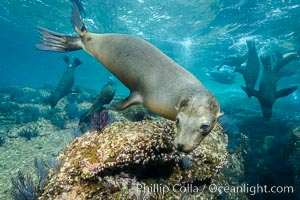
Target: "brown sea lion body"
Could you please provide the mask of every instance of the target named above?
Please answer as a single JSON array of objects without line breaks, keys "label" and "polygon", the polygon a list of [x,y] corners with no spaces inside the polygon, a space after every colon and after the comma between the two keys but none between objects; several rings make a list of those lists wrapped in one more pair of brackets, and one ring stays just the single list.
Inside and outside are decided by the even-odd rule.
[{"label": "brown sea lion body", "polygon": [[68,36],[53,32],[42,28],[38,28],[41,33],[43,44],[37,45],[40,50],[61,51],[71,51],[83,49],[96,58],[101,63],[127,87],[130,89],[130,95],[123,101],[106,107],[118,110],[121,110],[135,104],[141,104],[152,112],[171,120],[176,120],[178,131],[175,141],[175,145],[179,151],[188,152],[196,148],[205,136],[212,130],[216,123],[217,119],[221,116],[219,104],[217,100],[203,85],[197,78],[170,58],[157,48],[145,40],[125,34],[98,34],[90,33],[86,30],[75,4],[73,10],[72,17],[74,28],[80,37],[76,37]]}]

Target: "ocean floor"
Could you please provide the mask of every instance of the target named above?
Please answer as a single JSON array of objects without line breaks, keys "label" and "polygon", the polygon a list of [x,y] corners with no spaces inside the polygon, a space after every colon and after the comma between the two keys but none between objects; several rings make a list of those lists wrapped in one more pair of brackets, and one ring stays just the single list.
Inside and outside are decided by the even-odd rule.
[{"label": "ocean floor", "polygon": [[[0,164],[0,199],[10,199],[11,178],[16,177],[19,170],[20,170],[26,174],[30,174],[35,175],[34,162],[34,158],[42,159],[44,160],[55,159],[58,155],[61,150],[71,141],[72,141],[72,137],[70,133],[70,129],[75,126],[78,122],[76,120],[68,122],[66,129],[61,130],[56,127],[49,122],[51,121],[43,119],[33,123],[38,124],[40,135],[29,140],[23,137],[9,138],[5,142],[0,148],[1,153],[0,156],[1,163]],[[17,131],[30,124],[13,127],[13,130],[17,132]]]},{"label": "ocean floor", "polygon": [[[73,141],[72,130],[78,126],[79,117],[84,111],[90,107],[91,103],[97,94],[95,91],[85,91],[76,95],[72,94],[62,99],[57,105],[55,109],[51,109],[47,102],[51,89],[47,87],[36,89],[25,87],[14,87],[10,88],[0,88],[0,199],[12,199],[10,194],[11,186],[11,179],[16,177],[19,170],[26,174],[30,174],[35,180],[37,179],[34,166],[34,158],[45,160],[54,159]],[[241,177],[238,181],[244,181],[254,185],[260,183],[269,185],[274,183],[278,184],[283,181],[281,174],[286,175],[289,179],[284,179],[284,184],[289,184],[293,182],[297,189],[300,184],[297,177],[299,177],[299,119],[298,110],[294,110],[288,116],[279,111],[286,105],[279,103],[274,111],[274,117],[268,122],[263,120],[260,116],[260,111],[257,107],[257,102],[253,103],[253,99],[246,99],[237,94],[228,99],[220,99],[226,115],[220,120],[224,131],[228,136],[228,143],[227,150],[229,154],[229,162],[235,158],[240,156],[241,157],[231,163],[239,163],[240,170],[233,170],[235,173],[239,171]],[[127,122],[150,118],[151,113],[147,113],[141,106],[133,109],[128,109],[122,112],[111,112],[113,121]],[[274,173],[278,174],[277,179],[272,178]],[[291,195],[291,199],[300,195]],[[258,196],[258,199],[264,199],[264,196]],[[286,170],[289,174],[283,174]],[[280,166],[275,163],[281,162]],[[245,174],[244,178],[241,174]]]},{"label": "ocean floor", "polygon": [[36,175],[34,165],[34,158],[46,161],[57,158],[60,151],[73,140],[71,130],[78,126],[78,118],[75,116],[71,117],[70,110],[68,116],[64,104],[70,100],[63,99],[55,109],[50,109],[49,105],[45,103],[45,99],[49,96],[48,88],[40,89],[36,89],[24,87],[14,87],[10,88],[0,88],[0,152],[0,199],[11,199],[10,191],[12,185],[10,179],[16,177],[19,170],[26,174],[30,174],[36,181]]}]

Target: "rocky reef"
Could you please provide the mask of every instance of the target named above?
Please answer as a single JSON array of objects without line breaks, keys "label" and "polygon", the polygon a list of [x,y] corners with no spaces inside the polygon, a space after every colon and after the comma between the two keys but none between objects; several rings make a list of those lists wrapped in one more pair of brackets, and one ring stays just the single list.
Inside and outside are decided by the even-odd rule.
[{"label": "rocky reef", "polygon": [[[232,132],[231,128],[222,130],[221,126],[217,126],[201,144],[197,149],[188,155],[182,154],[173,149],[173,143],[176,127],[173,122],[164,120],[146,110],[141,106],[133,106],[121,112],[109,111],[109,125],[100,132],[91,131],[84,134],[76,132],[79,116],[90,107],[93,98],[93,91],[85,91],[76,95],[70,95],[60,101],[55,109],[51,109],[47,102],[47,98],[51,89],[47,87],[39,89],[15,87],[0,89],[0,120],[0,137],[0,146],[3,163],[0,175],[0,199],[10,199],[15,190],[11,186],[10,179],[23,180],[21,172],[32,179],[36,193],[39,199],[196,199],[248,199],[244,194],[237,194],[230,192],[210,191],[208,187],[212,185],[224,187],[241,185],[244,169],[242,153],[244,147],[237,147],[237,145],[228,145],[228,138],[225,133]],[[39,178],[33,160],[37,159],[46,161],[55,159],[60,152],[60,168],[48,172],[47,179],[40,184]],[[118,96],[113,100],[118,101]]]},{"label": "rocky reef", "polygon": [[177,152],[172,145],[176,127],[173,122],[164,120],[149,120],[137,122],[116,122],[107,127],[100,133],[92,132],[77,138],[65,148],[60,155],[61,165],[59,172],[50,172],[44,191],[39,199],[152,199],[219,199],[248,199],[244,194],[227,193],[209,190],[209,186],[213,185],[225,187],[234,184],[242,184],[237,182],[243,171],[242,157],[236,153],[228,154],[226,150],[228,139],[220,126],[216,126],[212,132],[207,136],[198,148],[188,155]]},{"label": "rocky reef", "polygon": [[296,192],[295,195],[298,200],[300,197],[300,195],[298,191],[300,191],[300,126],[297,127],[292,130],[292,135],[289,141],[291,152],[289,159],[293,167],[293,171],[294,183],[294,189]]}]

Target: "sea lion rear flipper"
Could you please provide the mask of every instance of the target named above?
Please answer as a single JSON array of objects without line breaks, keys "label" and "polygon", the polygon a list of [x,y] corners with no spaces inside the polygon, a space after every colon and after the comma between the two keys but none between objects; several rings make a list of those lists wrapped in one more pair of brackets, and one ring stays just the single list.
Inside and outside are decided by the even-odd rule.
[{"label": "sea lion rear flipper", "polygon": [[261,61],[265,69],[271,69],[272,65],[272,61],[270,55],[266,54],[268,55],[263,55],[259,58],[261,58]]},{"label": "sea lion rear flipper", "polygon": [[40,32],[42,44],[36,44],[36,48],[47,51],[55,51],[62,52],[73,51],[82,49],[81,38],[79,37],[69,36],[52,31],[49,30],[41,27],[37,27],[38,31]]},{"label": "sea lion rear flipper", "polygon": [[246,40],[247,45],[249,50],[252,49],[254,49],[256,52],[255,44],[254,40]]},{"label": "sea lion rear flipper", "polygon": [[276,99],[282,97],[284,97],[290,94],[296,90],[297,90],[298,87],[297,86],[293,86],[293,87],[282,89],[276,92]]},{"label": "sea lion rear flipper", "polygon": [[73,62],[72,67],[74,67],[74,68],[80,65],[81,63],[82,65],[82,63],[79,59],[75,57]]},{"label": "sea lion rear flipper", "polygon": [[85,16],[86,14],[85,10],[84,9],[81,1],[79,0],[72,0],[70,1],[77,5],[79,12]]},{"label": "sea lion rear flipper", "polygon": [[119,102],[114,104],[107,104],[103,105],[104,108],[114,110],[122,110],[128,107],[133,105],[142,104],[142,97],[136,92],[132,92],[127,98],[122,101]]},{"label": "sea lion rear flipper", "polygon": [[72,24],[74,28],[78,35],[82,36],[84,32],[87,32],[87,30],[84,24],[81,16],[80,13],[78,6],[75,1],[74,3],[73,1],[72,17]]},{"label": "sea lion rear flipper", "polygon": [[68,66],[69,64],[69,58],[66,54],[63,58],[63,59]]},{"label": "sea lion rear flipper", "polygon": [[258,97],[259,95],[258,96],[258,91],[248,88],[247,88],[243,86],[240,87],[246,92],[246,93],[249,99],[250,98],[253,96]]}]

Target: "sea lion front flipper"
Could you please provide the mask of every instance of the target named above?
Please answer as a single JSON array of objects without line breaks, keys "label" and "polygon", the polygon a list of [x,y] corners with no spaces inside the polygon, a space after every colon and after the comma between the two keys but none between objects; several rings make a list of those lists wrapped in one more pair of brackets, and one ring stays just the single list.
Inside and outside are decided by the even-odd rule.
[{"label": "sea lion front flipper", "polygon": [[74,67],[74,68],[80,65],[81,63],[82,65],[82,63],[79,59],[75,57],[73,62],[72,67]]},{"label": "sea lion front flipper", "polygon": [[66,54],[63,58],[63,59],[67,65],[71,64],[69,62],[69,58]]},{"label": "sea lion front flipper", "polygon": [[282,89],[276,92],[276,99],[282,97],[286,96],[290,94],[296,90],[297,90],[298,87],[297,86],[293,86],[293,87]]},{"label": "sea lion front flipper", "polygon": [[103,105],[104,108],[112,110],[122,110],[130,106],[138,104],[142,104],[142,97],[136,92],[132,92],[127,98],[122,101],[121,101],[117,103],[111,104],[107,104]]}]

